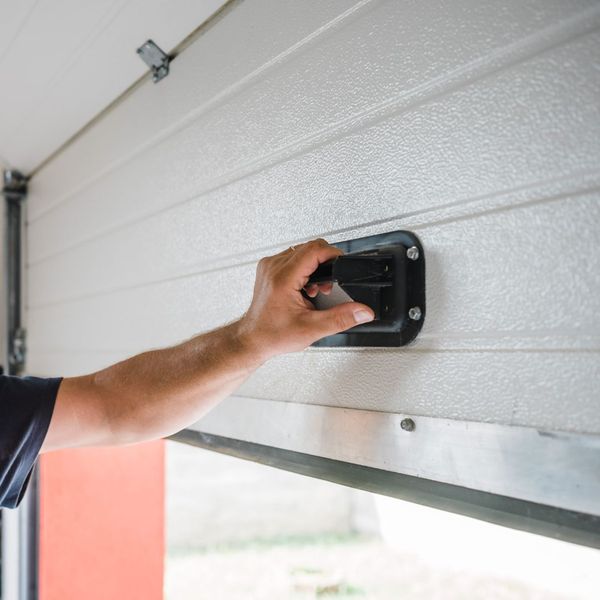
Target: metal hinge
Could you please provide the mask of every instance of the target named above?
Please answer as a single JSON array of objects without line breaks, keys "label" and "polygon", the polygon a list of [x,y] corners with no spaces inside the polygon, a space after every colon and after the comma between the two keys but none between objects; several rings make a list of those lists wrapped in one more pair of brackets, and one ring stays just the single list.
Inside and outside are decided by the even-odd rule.
[{"label": "metal hinge", "polygon": [[9,343],[9,355],[8,359],[11,367],[11,372],[16,373],[21,373],[25,366],[26,356],[26,330],[23,328],[19,328],[14,331]]},{"label": "metal hinge", "polygon": [[5,170],[3,174],[3,185],[2,194],[7,201],[16,202],[20,202],[27,196],[27,190],[28,178],[19,171],[15,170]]},{"label": "metal hinge", "polygon": [[148,40],[140,47],[136,51],[141,58],[150,68],[152,70],[154,84],[161,80],[169,74],[169,66],[171,59],[168,55],[155,44],[152,40]]}]

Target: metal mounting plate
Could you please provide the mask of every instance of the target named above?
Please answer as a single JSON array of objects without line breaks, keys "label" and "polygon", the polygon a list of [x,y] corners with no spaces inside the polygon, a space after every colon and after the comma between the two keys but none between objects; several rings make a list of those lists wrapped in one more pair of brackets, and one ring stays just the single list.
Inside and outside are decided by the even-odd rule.
[{"label": "metal mounting plate", "polygon": [[156,83],[168,75],[169,71],[170,57],[150,39],[135,51],[148,66],[152,70],[154,83]]}]

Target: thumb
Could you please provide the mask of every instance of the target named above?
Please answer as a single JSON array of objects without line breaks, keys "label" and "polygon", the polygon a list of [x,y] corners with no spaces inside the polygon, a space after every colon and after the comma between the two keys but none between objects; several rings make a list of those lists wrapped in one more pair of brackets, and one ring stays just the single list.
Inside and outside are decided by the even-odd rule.
[{"label": "thumb", "polygon": [[313,325],[314,334],[316,339],[344,331],[362,323],[365,323],[373,320],[374,316],[373,310],[366,305],[355,302],[347,302],[335,306],[329,309],[312,311],[310,315]]}]

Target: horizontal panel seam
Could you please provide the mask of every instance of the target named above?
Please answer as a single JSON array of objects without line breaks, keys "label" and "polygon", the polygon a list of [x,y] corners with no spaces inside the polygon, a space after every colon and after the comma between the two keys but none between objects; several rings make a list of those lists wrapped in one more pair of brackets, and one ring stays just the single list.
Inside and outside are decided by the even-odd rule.
[{"label": "horizontal panel seam", "polygon": [[[387,347],[383,348],[346,348],[342,347],[330,348],[310,348],[308,352],[315,353],[338,354],[342,353],[359,354],[377,354],[382,353],[387,354],[391,353],[409,355],[417,353],[428,354],[509,354],[517,353],[522,354],[562,354],[569,355],[592,354],[600,354],[600,348],[547,348],[539,347],[519,348],[515,347],[483,348],[428,348],[406,346],[402,348]],[[80,356],[84,354],[91,355],[103,355],[111,357],[128,356],[144,351],[136,348],[126,349],[120,348],[104,350],[100,349],[73,347],[69,348],[57,347],[44,347],[40,350],[35,343],[28,343],[28,355],[34,356],[53,355],[59,354]],[[175,343],[171,340],[170,344]]]},{"label": "horizontal panel seam", "polygon": [[[599,8],[576,15],[570,19],[574,31],[568,28],[565,22],[543,30],[460,67],[450,72],[432,79],[406,92],[351,115],[320,130],[237,167],[207,183],[202,190],[159,209],[145,213],[137,218],[122,221],[66,246],[57,251],[48,253],[36,258],[31,264],[40,263],[71,249],[165,213],[243,179],[322,146],[349,135],[359,129],[369,127],[392,115],[405,113],[497,73],[513,65],[527,60],[556,46],[566,43],[595,30],[599,25],[586,13],[591,12],[594,18],[600,13]],[[49,210],[28,221],[33,224],[49,213]],[[541,45],[537,38],[548,36],[550,40]],[[564,38],[555,39],[549,32],[557,36],[562,33]],[[422,93],[426,94],[421,98],[417,97]],[[525,48],[520,54],[516,51]],[[564,30],[570,32],[567,37]],[[52,206],[60,206],[61,202]]]},{"label": "horizontal panel seam", "polygon": [[[367,407],[346,406],[335,404],[328,404],[320,402],[310,403],[286,399],[276,399],[243,394],[236,391],[227,398],[232,402],[238,399],[246,401],[268,404],[291,405],[291,407],[307,407],[311,409],[332,409],[336,411],[341,411],[359,412],[376,417],[387,416],[403,417],[408,416],[418,417],[429,422],[446,423],[450,426],[457,425],[473,425],[488,428],[505,428],[505,433],[529,433],[544,437],[549,436],[564,442],[580,442],[587,449],[600,447],[600,435],[595,432],[576,432],[558,429],[550,429],[546,427],[508,423],[501,423],[494,421],[473,420],[462,418],[454,418],[450,416],[435,416],[421,412],[402,412],[378,409],[374,407]],[[211,413],[207,414],[188,427],[201,426],[202,422]]]},{"label": "horizontal panel seam", "polygon": [[10,52],[12,47],[23,31],[34,12],[40,0],[35,0],[17,27],[15,32],[11,39],[8,42],[0,56],[0,68]]},{"label": "horizontal panel seam", "polygon": [[[30,107],[33,107],[32,112],[36,110],[39,100],[46,92],[49,89],[62,79],[72,68],[86,56],[85,53],[88,49],[105,30],[112,25],[122,11],[127,5],[129,0],[115,0],[99,21],[95,23],[89,36],[69,53],[70,59],[67,63],[63,63],[58,70],[38,93],[34,102],[29,103]],[[29,111],[19,122],[15,124],[6,136],[7,139],[18,135],[21,127],[30,117]]]},{"label": "horizontal panel seam", "polygon": [[115,170],[120,168],[141,154],[186,128],[202,116],[220,106],[231,97],[234,97],[255,81],[259,76],[273,68],[277,67],[296,52],[330,30],[339,26],[347,19],[367,5],[371,4],[375,0],[361,0],[356,4],[272,58],[235,82],[219,92],[201,105],[195,108],[178,121],[165,128],[117,160],[107,165],[104,169],[62,196],[54,203],[39,212],[30,222],[33,223],[71,199],[78,193]]},{"label": "horizontal panel seam", "polygon": [[[164,278],[148,280],[134,284],[116,286],[92,293],[68,296],[49,302],[33,302],[29,305],[30,309],[70,303],[91,298],[104,296],[123,291],[128,291],[194,277],[205,274],[239,268],[254,265],[261,256],[279,250],[284,247],[304,242],[305,238],[289,240],[252,250],[252,252],[237,253],[201,262],[186,268],[182,268],[180,272]],[[489,214],[521,209],[535,205],[540,205],[565,200],[572,200],[578,197],[600,189],[600,181],[589,185],[544,197],[537,197],[516,203],[484,208],[470,214],[410,224],[411,229],[420,230],[440,224],[447,224],[453,221],[477,219]],[[535,186],[529,185],[518,188],[457,203],[449,203],[421,210],[363,223],[325,232],[320,232],[319,236],[333,238],[352,232],[359,232],[366,229],[387,224],[398,223],[398,227],[405,226],[407,220],[446,209],[459,208],[484,200],[496,199],[530,189]],[[28,269],[39,268],[39,264],[29,262]],[[220,261],[233,261],[219,266],[209,266]],[[572,174],[570,177],[561,178],[556,181],[574,179]],[[250,256],[255,258],[238,261],[234,260]],[[593,172],[591,176],[599,176],[600,172]],[[535,185],[541,185],[549,182],[542,182]],[[583,176],[579,173],[576,177]]]}]

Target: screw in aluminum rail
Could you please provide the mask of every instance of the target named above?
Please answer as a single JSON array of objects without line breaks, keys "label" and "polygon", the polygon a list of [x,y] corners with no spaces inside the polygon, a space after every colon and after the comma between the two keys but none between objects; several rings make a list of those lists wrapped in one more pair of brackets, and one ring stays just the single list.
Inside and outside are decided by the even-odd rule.
[{"label": "screw in aluminum rail", "polygon": [[406,418],[402,420],[400,424],[401,428],[405,431],[410,431],[408,432],[414,431],[415,427],[415,423],[412,419],[408,418]]},{"label": "screw in aluminum rail", "polygon": [[422,313],[420,307],[416,306],[415,307],[411,307],[408,312],[408,315],[410,319],[417,321],[421,319],[422,315]]},{"label": "screw in aluminum rail", "polygon": [[412,246],[407,249],[406,254],[409,259],[413,261],[416,261],[419,257],[419,251],[418,247],[414,246]]}]

